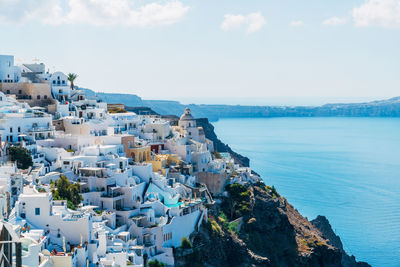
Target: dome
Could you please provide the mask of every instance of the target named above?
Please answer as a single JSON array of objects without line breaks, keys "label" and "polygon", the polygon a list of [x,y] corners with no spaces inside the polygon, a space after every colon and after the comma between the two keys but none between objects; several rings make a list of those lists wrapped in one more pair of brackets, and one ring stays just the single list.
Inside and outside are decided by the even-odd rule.
[{"label": "dome", "polygon": [[189,108],[185,108],[184,114],[180,117],[180,119],[181,121],[186,120],[195,120],[193,116],[191,114],[191,110]]}]

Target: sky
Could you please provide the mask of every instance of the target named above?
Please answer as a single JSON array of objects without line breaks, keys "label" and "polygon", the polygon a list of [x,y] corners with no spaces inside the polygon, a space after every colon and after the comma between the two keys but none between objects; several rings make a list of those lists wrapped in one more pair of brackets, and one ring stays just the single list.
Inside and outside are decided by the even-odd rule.
[{"label": "sky", "polygon": [[132,93],[147,99],[170,99],[209,102],[258,104],[262,102],[301,99],[309,101],[319,99],[381,99],[400,95],[400,0],[190,0],[164,0],[160,1],[134,0],[0,0],[0,54],[14,54],[17,63],[32,63],[35,58],[44,63],[50,71],[73,72],[79,74],[76,85],[102,92]]}]

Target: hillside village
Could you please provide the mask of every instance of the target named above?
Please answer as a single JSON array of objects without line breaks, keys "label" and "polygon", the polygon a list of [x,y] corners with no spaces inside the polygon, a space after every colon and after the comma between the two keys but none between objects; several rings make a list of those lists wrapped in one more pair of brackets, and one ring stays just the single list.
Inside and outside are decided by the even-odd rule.
[{"label": "hillside village", "polygon": [[257,182],[259,177],[252,174],[250,168],[239,166],[228,153],[219,153],[214,150],[213,142],[206,138],[203,128],[198,126],[189,108],[185,109],[177,124],[158,115],[141,115],[126,111],[124,105],[108,104],[94,96],[88,96],[74,84],[74,77],[59,71],[51,74],[43,63],[15,65],[13,56],[0,55],[0,226],[4,240],[17,244],[14,246],[0,245],[0,252],[5,255],[4,260],[12,261],[18,266],[79,266],[145,266],[150,262],[159,262],[169,266],[175,266],[174,249],[178,248],[207,221],[209,209],[213,207],[215,197],[224,193],[227,184]]}]

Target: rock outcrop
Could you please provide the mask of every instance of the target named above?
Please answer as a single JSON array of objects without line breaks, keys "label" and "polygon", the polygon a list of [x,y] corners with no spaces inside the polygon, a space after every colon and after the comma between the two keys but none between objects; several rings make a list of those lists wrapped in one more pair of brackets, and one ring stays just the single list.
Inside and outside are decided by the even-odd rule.
[{"label": "rock outcrop", "polygon": [[347,254],[344,249],[340,237],[335,234],[327,218],[324,216],[319,215],[316,219],[312,220],[311,222],[321,233],[324,238],[330,240],[330,243],[335,247],[339,249],[342,253],[342,265],[345,266],[353,266],[366,267],[370,266],[370,265],[364,262],[357,262],[355,258],[355,256]]},{"label": "rock outcrop", "polygon": [[[291,266],[349,266],[370,266],[365,263],[357,263],[353,257],[347,256],[335,237],[331,236],[332,230],[327,220],[321,223],[320,216],[314,221],[315,225],[306,219],[284,198],[260,182],[256,185],[248,185],[246,189],[249,195],[248,208],[242,215],[236,229],[232,226],[232,222],[226,221],[223,204],[225,200],[220,199],[215,206],[214,210],[210,212],[208,223],[192,236],[193,246],[192,253],[186,254],[176,254],[176,266]],[[316,225],[321,226],[321,231]],[[329,235],[333,240],[328,239]]]}]

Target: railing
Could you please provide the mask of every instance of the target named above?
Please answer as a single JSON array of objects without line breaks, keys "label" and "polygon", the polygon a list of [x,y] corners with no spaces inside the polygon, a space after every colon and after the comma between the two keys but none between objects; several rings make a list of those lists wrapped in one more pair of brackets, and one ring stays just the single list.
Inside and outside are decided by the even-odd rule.
[{"label": "railing", "polygon": [[49,126],[51,127],[33,127],[28,130],[28,132],[43,132],[54,131],[55,129],[55,127],[53,126]]}]

